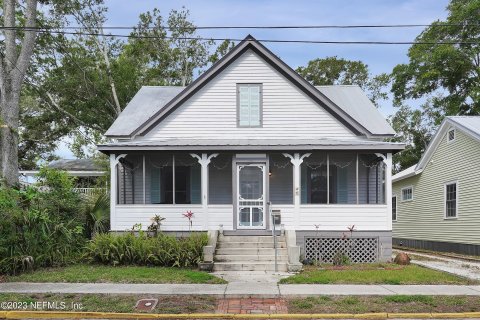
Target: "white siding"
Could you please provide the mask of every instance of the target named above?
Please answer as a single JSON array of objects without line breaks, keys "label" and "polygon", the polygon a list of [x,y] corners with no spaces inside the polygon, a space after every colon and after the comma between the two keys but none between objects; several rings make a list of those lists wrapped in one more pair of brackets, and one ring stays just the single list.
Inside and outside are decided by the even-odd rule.
[{"label": "white siding", "polygon": [[[282,221],[286,229],[309,230],[316,230],[314,224],[320,224],[320,230],[329,231],[346,231],[348,226],[354,225],[357,231],[387,231],[391,230],[388,219],[387,206],[383,205],[301,205],[300,210],[300,225],[296,228],[295,205],[274,205],[274,209],[281,209]],[[134,224],[141,223],[144,230],[151,224],[150,219],[157,214],[167,219],[163,223],[161,229],[165,231],[188,231],[188,220],[181,214],[191,209],[194,213],[192,230],[198,231],[206,229],[204,225],[206,217],[201,205],[117,205],[116,210],[116,217],[115,224],[111,229],[115,231],[124,231],[132,228]],[[221,223],[224,230],[233,230],[233,205],[208,205],[208,229],[218,229]]]},{"label": "white siding", "polygon": [[[137,139],[154,140],[169,138],[276,138],[313,138],[318,137],[340,139],[351,139],[356,137],[352,132],[279,73],[265,61],[249,50],[241,56],[186,102],[163,120],[157,127],[153,129],[144,137]],[[236,87],[237,83],[263,83],[263,127],[257,128],[237,128],[237,116]]]},{"label": "white siding", "polygon": [[[115,219],[115,224],[110,228],[114,231],[124,231],[132,228],[134,224],[141,223],[144,230],[151,224],[151,218],[158,214],[167,219],[162,222],[161,230],[166,231],[189,231],[188,219],[181,215],[190,209],[194,214],[192,230],[197,231],[205,230],[204,225],[206,216],[201,205],[117,205],[115,209],[116,218]],[[219,229],[219,224],[223,224],[225,230],[232,229],[233,221],[233,209],[232,205],[217,205],[215,206],[209,206],[209,229]]]},{"label": "white siding", "polygon": [[315,224],[320,224],[319,230],[336,231],[347,230],[347,226],[355,225],[356,231],[390,231],[391,227],[389,223],[387,205],[302,205],[300,208],[300,224],[297,230],[315,230]]}]

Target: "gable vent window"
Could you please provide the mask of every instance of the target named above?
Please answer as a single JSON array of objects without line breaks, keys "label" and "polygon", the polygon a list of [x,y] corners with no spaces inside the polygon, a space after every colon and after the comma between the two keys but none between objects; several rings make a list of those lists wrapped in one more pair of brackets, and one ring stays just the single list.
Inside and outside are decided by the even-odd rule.
[{"label": "gable vent window", "polygon": [[237,122],[239,127],[262,127],[262,84],[237,84]]},{"label": "gable vent window", "polygon": [[456,130],[452,129],[450,130],[449,130],[447,135],[448,141],[449,142],[451,142],[455,140],[455,131]]}]

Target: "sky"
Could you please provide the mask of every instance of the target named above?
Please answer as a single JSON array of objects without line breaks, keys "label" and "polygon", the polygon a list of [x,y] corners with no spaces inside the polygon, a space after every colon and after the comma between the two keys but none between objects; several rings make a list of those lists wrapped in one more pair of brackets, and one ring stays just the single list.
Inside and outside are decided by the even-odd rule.
[{"label": "sky", "polygon": [[[106,0],[108,22],[108,26],[136,26],[140,14],[158,8],[165,18],[171,10],[184,7],[190,11],[190,19],[198,26],[244,26],[248,25],[261,26],[296,25],[367,25],[402,24],[429,24],[438,19],[443,20],[447,17],[446,7],[449,0],[328,0],[297,0],[293,1],[281,0],[163,0]],[[336,56],[352,60],[360,60],[367,64],[373,74],[390,73],[395,65],[408,62],[407,54],[409,45],[353,45],[265,43],[268,48],[293,68],[307,64],[309,60],[331,56]],[[243,38],[250,33],[257,39],[354,41],[412,41],[424,28],[404,28],[394,29],[304,29],[250,30],[242,29],[200,30],[199,34],[206,37],[231,38]],[[56,151],[57,155],[64,158],[74,158],[63,142]],[[395,111],[388,102],[382,104],[380,110],[386,117]]]}]

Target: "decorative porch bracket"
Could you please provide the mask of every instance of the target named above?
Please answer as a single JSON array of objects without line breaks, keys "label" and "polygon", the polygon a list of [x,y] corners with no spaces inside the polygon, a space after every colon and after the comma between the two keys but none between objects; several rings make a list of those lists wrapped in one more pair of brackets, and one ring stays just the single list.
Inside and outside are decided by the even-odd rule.
[{"label": "decorative porch bracket", "polygon": [[110,210],[110,229],[112,230],[116,225],[115,213],[115,209],[117,202],[117,191],[116,193],[117,185],[117,171],[116,169],[120,159],[125,158],[128,154],[121,154],[117,156],[114,154],[110,154]]},{"label": "decorative porch bracket", "polygon": [[300,156],[300,153],[295,153],[292,155],[287,153],[283,153],[284,156],[290,159],[291,163],[293,164],[294,174],[294,202],[295,210],[296,224],[296,228],[298,228],[300,224],[300,189],[301,181],[300,166],[303,162],[304,158],[309,157],[312,153],[306,153]]},{"label": "decorative porch bracket", "polygon": [[216,157],[220,154],[216,153],[209,155],[207,153],[203,153],[200,155],[193,153],[189,154],[198,160],[198,162],[201,166],[201,183],[202,201],[202,205],[203,211],[205,218],[203,219],[204,223],[204,229],[208,230],[209,225],[208,206],[208,166],[212,158]]}]

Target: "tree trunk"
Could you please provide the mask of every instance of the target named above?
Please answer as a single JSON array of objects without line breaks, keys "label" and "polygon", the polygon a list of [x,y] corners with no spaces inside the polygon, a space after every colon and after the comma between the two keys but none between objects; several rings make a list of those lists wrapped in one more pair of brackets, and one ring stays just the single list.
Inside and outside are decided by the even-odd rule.
[{"label": "tree trunk", "polygon": [[5,29],[3,29],[5,53],[0,55],[0,147],[1,154],[0,161],[1,176],[7,186],[17,186],[19,181],[18,158],[18,148],[19,138],[18,134],[19,120],[19,109],[21,88],[25,74],[28,68],[34,47],[36,35],[36,31],[32,30],[28,30],[28,28],[34,28],[36,24],[37,4],[37,0],[28,0],[26,4],[25,15],[25,34],[20,44],[20,49],[18,53],[16,30],[13,28],[16,26],[15,19],[16,18],[15,7],[18,1],[12,0],[4,0],[3,5],[4,25]]},{"label": "tree trunk", "polygon": [[19,174],[18,169],[18,147],[19,139],[18,134],[19,112],[19,90],[14,88],[12,79],[4,79],[6,80],[1,90],[1,115],[2,123],[0,133],[0,142],[2,157],[1,175],[8,186],[14,186],[18,184],[18,178]]}]

